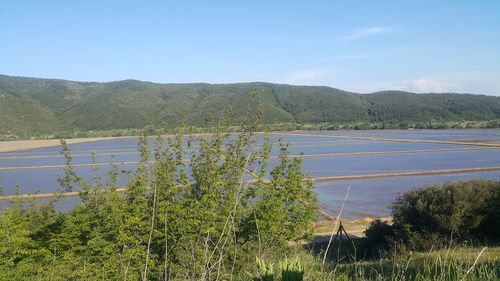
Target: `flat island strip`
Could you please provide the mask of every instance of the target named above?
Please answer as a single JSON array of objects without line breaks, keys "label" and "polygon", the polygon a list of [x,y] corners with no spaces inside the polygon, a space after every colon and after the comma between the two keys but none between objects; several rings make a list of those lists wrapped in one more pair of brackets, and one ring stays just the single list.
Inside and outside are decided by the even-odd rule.
[{"label": "flat island strip", "polygon": [[[455,141],[451,140],[434,140],[412,139],[389,138],[367,137],[354,136],[340,135],[336,136],[300,133],[276,132],[270,132],[271,135],[286,136],[303,136],[318,137],[342,139],[374,140],[378,141],[397,142],[408,142],[431,143],[444,144],[467,145],[477,146],[500,147],[500,143],[493,143],[462,140]],[[0,141],[0,153],[17,151],[49,147],[60,146],[60,139],[50,139],[48,140],[30,140],[8,141]],[[137,138],[132,136],[124,136],[122,137],[107,137],[85,138],[66,139],[67,144],[75,144],[79,143],[118,139],[127,138]],[[209,134],[194,134],[191,136],[195,137],[203,135],[211,135]]]},{"label": "flat island strip", "polygon": [[337,181],[341,180],[364,179],[376,178],[391,177],[418,176],[427,175],[449,174],[458,173],[467,173],[478,172],[495,171],[500,170],[500,165],[495,167],[487,167],[471,168],[455,169],[433,170],[418,171],[404,172],[382,173],[373,174],[351,175],[335,176],[331,176],[314,178],[308,179],[314,182],[321,181]]},{"label": "flat island strip", "polygon": [[272,134],[279,135],[298,136],[321,137],[328,138],[349,139],[372,140],[378,141],[399,142],[407,142],[424,143],[445,144],[464,145],[477,146],[500,147],[500,143],[473,142],[460,141],[446,140],[436,140],[414,139],[388,138],[369,137],[353,136],[339,135],[335,136],[329,135],[307,134],[297,133],[285,133],[279,132],[281,133],[269,133]]},{"label": "flat island strip", "polygon": [[[124,150],[120,148],[112,149],[86,150],[79,150],[70,154],[73,156],[90,156],[93,152],[98,156],[108,155],[113,156],[124,154],[137,154],[139,153],[138,149],[132,150]],[[23,159],[40,158],[44,158],[65,157],[60,153],[54,154],[54,152],[37,152],[37,155],[26,155],[26,152],[17,152],[15,153],[10,153],[6,156],[0,156],[0,160],[5,159]],[[288,147],[291,148],[314,147],[331,147],[353,145],[364,145],[367,143],[354,143],[350,142],[334,143],[311,144],[303,145],[295,145],[298,143],[294,142]],[[380,142],[376,144],[383,144],[386,142]],[[279,147],[276,144],[272,147]],[[132,146],[136,148],[139,146],[138,145]]]},{"label": "flat island strip", "polygon": [[[306,154],[296,154],[287,156],[290,158],[307,158],[330,157],[366,156],[375,155],[409,154],[423,153],[446,152],[474,151],[485,150],[495,150],[500,148],[492,147],[477,147],[473,148],[467,147],[469,148],[458,148],[436,149],[408,150],[384,151],[353,152],[339,153]],[[54,169],[65,168],[67,165],[42,165],[38,166],[24,166],[0,167],[0,171],[15,170],[25,170],[48,169]],[[116,166],[132,165],[139,164],[139,161],[127,161],[123,162],[93,163],[72,164],[72,167],[96,167],[118,165]],[[23,157],[14,156],[0,157],[0,159],[15,159],[56,157],[54,156],[42,155],[44,156],[21,156]],[[270,156],[270,159],[276,159],[280,156]],[[183,162],[189,162],[189,159],[184,159]],[[147,163],[155,163],[156,161],[152,160]],[[81,156],[80,154],[72,155],[73,156]],[[137,154],[136,152],[131,154]]]},{"label": "flat island strip", "polygon": [[[0,141],[0,153],[5,152],[34,149],[39,148],[52,147],[60,145],[60,139],[49,139],[47,140],[30,140],[8,141]],[[67,144],[73,144],[106,140],[118,139],[121,138],[129,138],[127,137],[100,137],[98,138],[80,138],[68,139],[66,140]]]},{"label": "flat island strip", "polygon": [[[455,169],[435,170],[421,171],[403,172],[385,173],[371,174],[353,175],[335,176],[323,177],[304,179],[304,181],[337,181],[341,180],[364,179],[375,178],[392,177],[416,176],[441,174],[460,173],[467,173],[476,172],[495,171],[500,170],[500,166],[495,167],[489,167],[471,168]],[[64,197],[71,197],[78,196],[80,192],[68,192],[64,193],[56,193],[34,194],[9,195],[5,196],[0,196],[0,201],[9,201],[17,199],[44,199]],[[117,188],[116,192],[124,192],[127,188]],[[257,181],[256,178],[248,181],[253,182]],[[269,182],[269,179],[264,179],[263,182]]]}]

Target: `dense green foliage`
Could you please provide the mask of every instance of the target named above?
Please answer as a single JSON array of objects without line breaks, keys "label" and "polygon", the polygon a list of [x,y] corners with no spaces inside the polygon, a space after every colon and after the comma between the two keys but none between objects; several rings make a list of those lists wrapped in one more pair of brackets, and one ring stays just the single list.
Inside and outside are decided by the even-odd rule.
[{"label": "dense green foliage", "polygon": [[369,114],[372,121],[407,120],[412,120],[424,122],[431,120],[445,120],[449,121],[464,120],[483,120],[498,119],[499,109],[499,98],[496,97],[478,96],[467,94],[455,95],[457,94],[410,94],[405,92],[393,91],[386,91],[362,96],[363,100],[369,103]]},{"label": "dense green foliage", "polygon": [[[116,168],[109,172],[109,177],[85,180],[77,175],[72,168],[71,154],[64,145],[62,152],[67,162],[66,174],[60,178],[61,193],[78,189],[82,203],[69,212],[59,213],[52,202],[47,204],[18,200],[0,212],[0,280],[279,280],[283,281],[302,280],[496,280],[500,277],[499,249],[465,249],[423,254],[397,250],[393,246],[425,245],[424,240],[442,242],[432,237],[463,241],[470,238],[485,239],[498,237],[499,182],[474,181],[415,190],[402,195],[393,205],[395,219],[393,225],[377,222],[367,231],[367,242],[393,252],[391,259],[357,260],[366,256],[366,251],[359,247],[353,259],[338,258],[337,250],[332,250],[331,260],[323,265],[320,257],[306,251],[296,243],[311,234],[311,224],[316,214],[316,200],[310,183],[301,170],[301,160],[287,158],[288,146],[282,143],[280,156],[273,166],[269,167],[270,144],[266,142],[256,149],[251,132],[234,137],[220,133],[195,139],[179,134],[166,140],[158,136],[156,146],[150,147],[145,136],[140,139],[141,164],[130,177],[124,193],[118,193],[117,177],[120,171]],[[154,155],[155,164],[150,163],[150,155]],[[270,179],[264,178],[270,168]]]},{"label": "dense green foliage", "polygon": [[392,251],[396,244],[415,250],[424,250],[434,247],[442,247],[462,243],[498,243],[500,238],[500,181],[475,180],[464,182],[452,183],[411,190],[399,197],[392,205],[392,211],[393,221],[392,225],[376,220],[366,231],[368,242],[382,251]]},{"label": "dense green foliage", "polygon": [[[285,252],[289,241],[295,241],[310,236],[316,212],[316,198],[310,182],[302,171],[300,160],[287,158],[288,146],[282,143],[280,157],[272,168],[270,180],[264,179],[269,166],[270,145],[267,141],[259,148],[255,148],[251,134],[246,128],[237,138],[221,133],[195,138],[179,134],[166,140],[159,136],[153,150],[148,144],[146,136],[140,139],[141,164],[131,176],[123,195],[117,191],[118,168],[112,169],[108,179],[84,179],[73,172],[71,154],[65,147],[62,152],[67,161],[66,174],[60,178],[61,193],[79,189],[81,202],[71,212],[57,213],[53,202],[48,204],[18,201],[0,212],[0,280],[225,280],[245,275],[245,270],[251,271],[256,257],[264,257]],[[150,161],[151,151],[154,156],[154,165]]]},{"label": "dense green foliage", "polygon": [[[57,134],[73,137],[93,135],[95,131],[106,131],[110,134],[137,134],[133,129],[148,127],[159,129],[164,123],[176,126],[180,123],[197,127],[216,127],[217,116],[230,104],[236,114],[237,121],[241,121],[246,105],[246,96],[252,92],[258,92],[260,105],[263,111],[262,124],[278,124],[270,129],[291,128],[307,128],[307,124],[321,124],[323,129],[350,128],[356,129],[379,128],[425,128],[468,127],[463,121],[480,121],[482,127],[498,127],[499,121],[489,122],[500,118],[500,97],[458,94],[417,94],[393,91],[363,95],[327,87],[295,86],[265,83],[211,84],[161,84],[131,80],[103,83],[66,81],[62,80],[15,77],[0,75],[0,138],[53,136]],[[280,123],[290,124],[283,127]]]}]

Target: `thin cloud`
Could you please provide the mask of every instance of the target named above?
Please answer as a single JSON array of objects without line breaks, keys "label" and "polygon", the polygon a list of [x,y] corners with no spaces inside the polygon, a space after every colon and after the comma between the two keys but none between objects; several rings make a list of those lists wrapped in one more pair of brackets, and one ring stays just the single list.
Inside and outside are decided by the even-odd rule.
[{"label": "thin cloud", "polygon": [[396,90],[412,92],[421,93],[431,93],[429,92],[437,93],[450,92],[454,91],[455,87],[452,83],[445,81],[438,80],[432,79],[423,78],[419,79],[405,81],[395,82],[381,83],[363,84],[359,84],[346,87],[348,90],[356,92],[365,93],[369,93],[386,90]]},{"label": "thin cloud", "polygon": [[415,92],[450,92],[452,85],[449,83],[444,81],[440,81],[431,79],[416,79],[418,80],[414,80],[410,81],[410,89],[414,89]]},{"label": "thin cloud", "polygon": [[337,41],[341,41],[348,42],[353,41],[364,38],[374,36],[381,35],[389,33],[394,30],[392,28],[377,26],[371,26],[373,27],[369,27],[361,29],[353,30],[348,32],[344,35],[337,38]]},{"label": "thin cloud", "polygon": [[331,69],[308,69],[306,70],[301,70],[292,72],[288,74],[283,78],[278,80],[278,82],[282,83],[298,85],[321,85],[330,84],[331,80],[336,77],[336,71]]}]

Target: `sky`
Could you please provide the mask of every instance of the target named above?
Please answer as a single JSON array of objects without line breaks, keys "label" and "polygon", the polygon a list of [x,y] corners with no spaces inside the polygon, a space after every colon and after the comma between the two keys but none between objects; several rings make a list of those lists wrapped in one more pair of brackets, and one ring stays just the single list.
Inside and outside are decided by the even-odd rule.
[{"label": "sky", "polygon": [[419,92],[452,92],[494,95],[500,96],[500,1],[423,0],[377,1],[373,0],[325,1],[261,1],[257,0],[225,1],[151,1],[50,1],[0,0],[0,73],[7,75],[66,79],[81,81],[108,81],[135,79],[164,83],[175,82],[194,82],[225,83],[259,81],[304,85],[322,85],[363,93],[392,89]]}]

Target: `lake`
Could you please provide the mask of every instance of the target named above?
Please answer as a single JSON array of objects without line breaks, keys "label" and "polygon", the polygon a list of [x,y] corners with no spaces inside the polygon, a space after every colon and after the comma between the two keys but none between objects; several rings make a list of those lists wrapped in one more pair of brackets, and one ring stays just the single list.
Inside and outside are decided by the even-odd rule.
[{"label": "lake", "polygon": [[[271,134],[271,141],[277,145],[279,138],[291,144],[290,154],[297,155],[302,153],[308,156],[303,159],[303,168],[311,178],[417,172],[425,171],[500,167],[500,130],[471,130],[396,130],[374,131],[328,131],[280,132]],[[336,215],[350,186],[350,190],[343,214],[345,218],[379,217],[390,215],[389,205],[400,194],[412,188],[436,184],[474,179],[491,179],[500,180],[500,170],[459,172],[427,175],[399,176],[334,180],[314,182],[321,209],[331,215]],[[23,193],[39,192],[46,193],[55,191],[58,187],[57,176],[63,172],[64,159],[59,152],[61,147],[51,147],[15,152],[0,153],[0,186],[4,186],[4,195],[14,194],[16,185],[20,186]],[[131,137],[69,145],[78,174],[90,178],[93,173],[90,166],[84,166],[91,163],[90,151],[95,151],[98,163],[126,163],[119,168],[129,170],[136,168],[134,162],[139,160],[137,149],[137,138]],[[58,204],[59,208],[68,209],[77,202],[77,198],[64,198]],[[101,166],[98,173],[104,175],[111,166]],[[274,147],[273,156],[278,154],[278,148]],[[120,183],[125,184],[126,179],[122,177]]]}]

